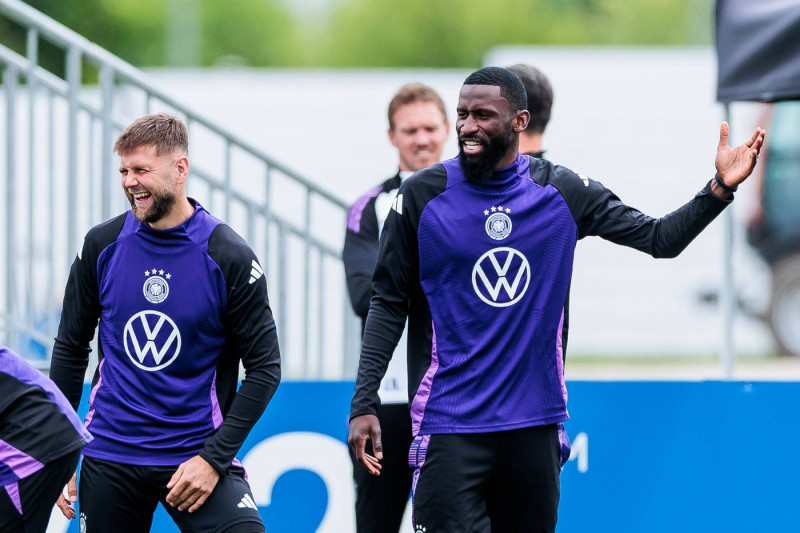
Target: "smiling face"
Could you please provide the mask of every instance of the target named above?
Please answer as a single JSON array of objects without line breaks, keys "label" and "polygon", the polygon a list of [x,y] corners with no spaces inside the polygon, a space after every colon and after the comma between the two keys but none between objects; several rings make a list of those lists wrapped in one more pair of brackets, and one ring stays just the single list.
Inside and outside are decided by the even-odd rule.
[{"label": "smiling face", "polygon": [[502,96],[500,87],[492,85],[464,85],[460,93],[457,111],[456,131],[458,135],[460,163],[466,179],[479,183],[485,183],[491,176],[493,170],[508,167],[515,159],[517,154],[518,136],[527,124],[528,111],[513,112],[507,99]]},{"label": "smiling face", "polygon": [[137,219],[157,229],[165,229],[181,223],[177,218],[181,216],[178,212],[178,200],[184,196],[184,188],[185,178],[188,171],[188,159],[178,153],[158,155],[155,145],[142,145],[120,155],[121,184],[130,203],[133,212]]},{"label": "smiling face", "polygon": [[416,171],[440,161],[443,147],[449,135],[449,126],[443,114],[435,102],[428,101],[416,101],[400,106],[393,115],[393,128],[388,129],[388,135],[391,143],[398,149],[400,171]]}]

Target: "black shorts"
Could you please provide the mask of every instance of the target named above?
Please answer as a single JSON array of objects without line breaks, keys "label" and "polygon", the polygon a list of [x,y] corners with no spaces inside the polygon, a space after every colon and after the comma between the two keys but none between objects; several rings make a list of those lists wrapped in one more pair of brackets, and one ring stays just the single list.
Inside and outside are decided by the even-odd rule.
[{"label": "black shorts", "polygon": [[417,530],[444,531],[451,533],[470,533],[484,507],[491,522],[491,531],[555,532],[560,494],[560,472],[563,452],[557,424],[499,432],[467,434],[441,434],[418,436],[414,440],[409,458],[410,465],[414,467],[413,510],[414,525]]},{"label": "black shorts", "polygon": [[42,533],[46,531],[52,510],[61,491],[74,473],[82,450],[78,449],[60,458],[48,463],[40,470],[14,484],[0,488],[0,532],[7,533]]},{"label": "black shorts", "polygon": [[182,532],[212,533],[223,532],[264,533],[264,527],[242,467],[231,467],[225,475],[220,477],[218,483],[205,503],[196,512],[180,511],[166,503],[166,497],[169,492],[166,486],[178,466],[146,466],[122,464],[84,457],[80,470],[78,491],[79,517],[87,531],[112,531],[116,533],[149,533],[156,506],[160,502]]},{"label": "black shorts", "polygon": [[[381,425],[383,452],[382,468],[380,476],[372,475],[356,462],[351,449],[350,454],[353,465],[353,475],[356,487],[356,533],[397,533],[400,528],[411,490],[412,471],[408,463],[408,454],[412,439],[411,419],[408,404],[381,404],[378,413],[378,418]],[[372,454],[371,441],[367,441],[367,453]]]}]

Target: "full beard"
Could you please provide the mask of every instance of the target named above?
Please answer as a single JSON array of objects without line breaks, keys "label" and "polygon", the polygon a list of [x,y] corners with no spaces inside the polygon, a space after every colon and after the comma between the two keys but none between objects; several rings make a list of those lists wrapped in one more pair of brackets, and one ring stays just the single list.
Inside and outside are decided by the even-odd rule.
[{"label": "full beard", "polygon": [[[512,133],[509,131],[504,134],[488,141],[488,143],[483,140],[470,136],[463,136],[459,137],[459,163],[466,180],[478,184],[484,184],[489,181],[496,167],[508,151],[512,142]],[[481,153],[474,155],[465,154],[462,141],[465,139],[479,140],[485,148]]]},{"label": "full beard", "polygon": [[152,224],[157,222],[169,214],[172,208],[176,203],[176,198],[174,194],[170,193],[158,193],[150,191],[152,202],[149,209],[144,209],[136,205],[132,195],[128,193],[128,198],[130,202],[134,216],[143,223]]}]

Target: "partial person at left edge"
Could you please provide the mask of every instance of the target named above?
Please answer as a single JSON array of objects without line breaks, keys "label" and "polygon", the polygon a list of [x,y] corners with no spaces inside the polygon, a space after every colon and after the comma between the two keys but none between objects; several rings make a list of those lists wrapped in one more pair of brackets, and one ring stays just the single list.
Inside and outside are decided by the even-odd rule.
[{"label": "partial person at left edge", "polygon": [[[159,501],[182,531],[244,533],[265,531],[242,465],[235,456],[264,410],[280,382],[280,357],[276,331],[261,265],[246,241],[185,194],[189,171],[188,130],[180,119],[162,112],[138,118],[120,134],[113,149],[120,157],[121,184],[132,210],[90,229],[72,266],[65,291],[62,315],[53,351],[51,377],[75,407],[80,400],[91,342],[97,328],[98,366],[93,377],[86,426],[96,439],[84,449],[77,495],[80,518],[88,531],[148,532]],[[58,506],[69,519],[77,515],[71,501],[60,497]],[[246,372],[237,392],[240,360]],[[71,500],[76,497],[74,477],[67,490]]]},{"label": "partial person at left edge", "polygon": [[67,400],[54,383],[19,355],[7,347],[0,344],[0,434],[0,530],[4,533],[42,533],[46,531],[52,510],[62,489],[74,472],[82,449],[92,438]]}]

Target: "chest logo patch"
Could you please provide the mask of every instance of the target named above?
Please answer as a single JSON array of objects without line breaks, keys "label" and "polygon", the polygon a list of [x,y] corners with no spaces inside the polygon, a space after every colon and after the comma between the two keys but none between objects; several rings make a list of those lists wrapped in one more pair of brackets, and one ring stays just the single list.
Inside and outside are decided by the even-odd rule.
[{"label": "chest logo patch", "polygon": [[488,217],[485,227],[487,233],[493,240],[503,240],[510,234],[512,227],[512,223],[509,217],[504,213],[495,213]]},{"label": "chest logo patch", "polygon": [[510,235],[512,228],[512,222],[508,215],[512,209],[502,206],[494,206],[483,211],[484,215],[488,217],[485,224],[485,229],[488,236],[494,240],[502,240]]},{"label": "chest logo patch", "polygon": [[172,319],[160,312],[147,310],[135,314],[128,321],[124,329],[124,347],[127,355],[136,366],[146,371],[157,371],[169,366],[179,355],[181,347],[181,338],[179,329]]},{"label": "chest logo patch", "polygon": [[143,293],[146,299],[152,303],[161,303],[166,299],[169,293],[169,285],[167,281],[172,275],[168,273],[164,274],[164,270],[158,270],[154,269],[151,271],[145,271],[146,279],[143,286]]},{"label": "chest logo patch", "polygon": [[506,247],[498,247],[487,252],[478,259],[472,271],[472,282],[474,290],[481,300],[493,307],[506,307],[517,303],[524,295],[529,285],[530,279],[530,264],[522,253],[512,248]]}]

